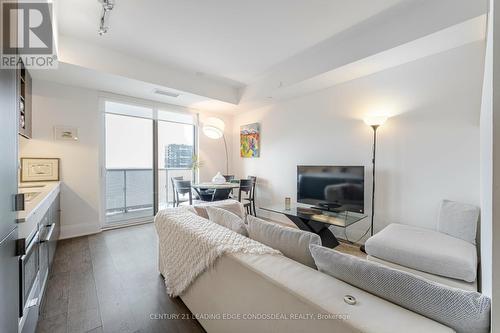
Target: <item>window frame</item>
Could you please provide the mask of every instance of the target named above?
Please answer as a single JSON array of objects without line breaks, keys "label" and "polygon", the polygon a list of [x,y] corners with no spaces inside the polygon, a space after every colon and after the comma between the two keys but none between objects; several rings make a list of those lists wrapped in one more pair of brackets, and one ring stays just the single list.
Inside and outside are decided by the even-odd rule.
[{"label": "window frame", "polygon": [[[158,125],[159,121],[183,124],[190,124],[185,122],[173,121],[163,119],[159,119],[158,114],[163,111],[183,114],[192,116],[193,134],[193,151],[194,155],[198,155],[199,149],[199,113],[195,110],[186,107],[125,96],[102,92],[99,95],[100,137],[99,152],[99,175],[100,185],[99,216],[101,229],[111,228],[125,225],[152,222],[154,217],[159,209],[159,200],[158,181],[159,177],[158,154]],[[144,218],[125,220],[111,224],[106,223],[106,121],[105,117],[107,113],[111,114],[148,119],[152,119],[153,132],[152,139],[153,159],[153,216]],[[111,102],[140,107],[152,109],[152,117],[137,116],[133,115],[110,112],[106,112],[106,102]],[[192,172],[193,181],[197,182],[199,175],[199,170],[194,169]]]}]

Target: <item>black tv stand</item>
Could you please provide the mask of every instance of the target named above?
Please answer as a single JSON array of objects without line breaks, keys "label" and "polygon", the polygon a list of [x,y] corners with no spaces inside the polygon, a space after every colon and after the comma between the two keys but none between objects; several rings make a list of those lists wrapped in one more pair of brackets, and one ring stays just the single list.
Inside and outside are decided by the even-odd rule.
[{"label": "black tv stand", "polygon": [[319,203],[316,205],[312,207],[314,209],[331,212],[339,213],[343,212],[340,208],[343,206],[337,203],[329,203],[323,202],[325,203]]},{"label": "black tv stand", "polygon": [[274,205],[276,206],[260,207],[261,209],[277,213],[283,214],[287,217],[300,229],[318,234],[321,238],[322,244],[323,246],[333,248],[339,245],[338,240],[329,228],[330,226],[334,226],[342,228],[346,228],[355,223],[365,218],[365,215],[351,213],[347,211],[344,211],[340,213],[329,211],[325,207],[321,208],[313,207],[295,206],[288,209],[281,205]]}]

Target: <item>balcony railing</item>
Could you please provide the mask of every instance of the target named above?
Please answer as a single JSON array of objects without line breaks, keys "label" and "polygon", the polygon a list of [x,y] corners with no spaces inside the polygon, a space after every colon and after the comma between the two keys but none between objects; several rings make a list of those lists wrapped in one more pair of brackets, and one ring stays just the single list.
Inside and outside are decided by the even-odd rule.
[{"label": "balcony railing", "polygon": [[[145,217],[153,215],[153,169],[143,169],[125,168],[117,169],[113,168],[111,169],[106,169],[106,217],[108,222],[137,217]],[[173,194],[172,185],[170,179],[173,177],[183,176],[185,180],[191,180],[194,172],[190,169],[163,169],[159,169],[158,190],[159,205],[160,209],[164,208],[172,204],[173,200]]]}]

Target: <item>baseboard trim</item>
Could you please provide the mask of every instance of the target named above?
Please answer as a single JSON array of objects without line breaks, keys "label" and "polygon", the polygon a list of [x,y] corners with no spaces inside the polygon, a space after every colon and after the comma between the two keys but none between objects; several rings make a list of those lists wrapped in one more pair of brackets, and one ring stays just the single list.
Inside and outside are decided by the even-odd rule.
[{"label": "baseboard trim", "polygon": [[130,227],[153,223],[154,222],[153,218],[146,218],[148,219],[137,220],[126,223],[120,223],[112,225],[105,226],[100,230],[105,231],[117,229]]},{"label": "baseboard trim", "polygon": [[95,234],[101,232],[101,226],[98,224],[91,224],[85,223],[87,224],[67,225],[61,225],[61,233],[59,239],[65,239],[85,236]]}]

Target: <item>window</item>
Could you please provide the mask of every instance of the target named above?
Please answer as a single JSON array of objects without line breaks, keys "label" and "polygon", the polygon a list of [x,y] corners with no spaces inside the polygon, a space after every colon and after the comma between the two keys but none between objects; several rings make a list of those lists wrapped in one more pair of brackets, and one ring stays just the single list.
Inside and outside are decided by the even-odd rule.
[{"label": "window", "polygon": [[172,204],[173,200],[172,177],[182,177],[186,180],[194,180],[194,173],[192,168],[193,158],[196,153],[196,146],[195,142],[196,134],[195,116],[186,112],[179,112],[160,110],[153,107],[146,107],[112,101],[105,101],[105,204],[104,213],[106,225],[111,225],[151,219],[158,209],[164,208]]}]

